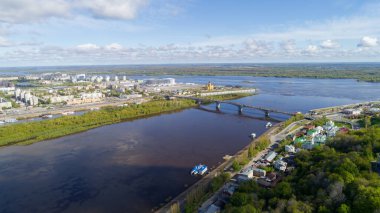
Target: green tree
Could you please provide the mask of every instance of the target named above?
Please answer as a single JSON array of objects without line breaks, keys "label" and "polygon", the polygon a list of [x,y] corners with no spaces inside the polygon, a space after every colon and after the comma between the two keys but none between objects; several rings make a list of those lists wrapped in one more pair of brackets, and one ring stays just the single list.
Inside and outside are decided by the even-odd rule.
[{"label": "green tree", "polygon": [[380,209],[380,187],[370,187],[360,186],[358,192],[358,193],[354,200],[353,205],[353,212],[357,212],[366,213],[375,212],[375,211]]},{"label": "green tree", "polygon": [[365,128],[368,129],[369,126],[371,126],[371,117],[369,116],[365,116],[364,119]]},{"label": "green tree", "polygon": [[350,211],[350,207],[349,206],[345,204],[341,204],[337,210],[338,213],[349,213]]},{"label": "green tree", "polygon": [[292,188],[289,182],[283,182],[279,183],[276,187],[275,190],[276,195],[277,195],[283,198],[290,198],[292,194]]},{"label": "green tree", "polygon": [[233,206],[243,206],[247,204],[249,200],[248,194],[244,193],[237,192],[235,193],[231,196],[230,201]]},{"label": "green tree", "polygon": [[237,172],[241,170],[241,166],[235,159],[232,164],[232,167],[235,172]]}]

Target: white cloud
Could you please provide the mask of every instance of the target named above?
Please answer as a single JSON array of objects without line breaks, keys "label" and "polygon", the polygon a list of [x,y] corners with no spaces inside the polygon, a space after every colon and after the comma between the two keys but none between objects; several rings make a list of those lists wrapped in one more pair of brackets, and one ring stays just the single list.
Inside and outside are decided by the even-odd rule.
[{"label": "white cloud", "polygon": [[41,0],[1,0],[0,5],[0,22],[12,23],[27,22],[39,20],[46,18],[53,17],[64,17],[69,16],[70,12],[70,5],[67,1],[63,0],[51,0],[47,1]]},{"label": "white cloud", "polygon": [[284,41],[280,43],[280,45],[281,49],[287,53],[295,53],[297,50],[296,44],[295,40],[286,40],[288,41]]},{"label": "white cloud", "polygon": [[10,42],[5,38],[0,36],[0,47],[5,47],[10,45]]},{"label": "white cloud", "polygon": [[335,49],[339,47],[340,47],[339,43],[338,43],[335,41],[328,39],[329,40],[325,40],[321,42],[320,47],[324,49]]},{"label": "white cloud", "polygon": [[97,18],[116,19],[122,19],[126,20],[135,18],[139,10],[148,4],[148,0],[71,0],[1,0],[0,5],[0,22],[11,23],[24,23],[45,20],[53,17],[60,18],[64,18],[76,16],[87,15],[93,16]]},{"label": "white cloud", "polygon": [[225,46],[215,45],[203,46],[172,44],[157,46],[151,46],[125,47],[117,43],[113,43],[103,46],[91,43],[83,44],[69,48],[54,46],[32,46],[27,49],[9,49],[4,54],[0,54],[0,63],[20,65],[20,61],[25,65],[33,65],[37,61],[42,65],[58,65],[81,64],[110,64],[143,63],[200,62],[245,62],[280,61],[338,61],[352,59],[357,59],[377,61],[380,59],[380,48],[376,47],[372,48],[363,48],[328,50],[321,48],[317,45],[309,45],[296,47],[296,43],[291,40],[282,43],[283,48],[275,48],[269,43],[265,41],[258,41],[253,39],[249,39],[239,45],[231,46]]},{"label": "white cloud", "polygon": [[107,50],[112,50],[110,51],[115,50],[119,50],[123,49],[123,46],[117,43],[112,43],[110,44],[105,46],[106,51]]},{"label": "white cloud", "polygon": [[315,45],[308,45],[306,49],[305,50],[306,53],[310,54],[314,54],[318,52],[318,47]]},{"label": "white cloud", "polygon": [[135,18],[136,14],[137,14],[138,10],[142,8],[148,4],[148,0],[79,0],[76,5],[78,8],[82,8],[88,10],[96,17],[104,18],[127,19],[131,19]]},{"label": "white cloud", "polygon": [[242,43],[243,48],[240,52],[240,54],[247,54],[251,56],[254,55],[259,55],[261,56],[269,54],[272,50],[272,45],[264,41],[258,41],[254,39],[250,38],[251,39],[248,39]]},{"label": "white cloud", "polygon": [[84,44],[78,45],[77,44],[76,49],[80,51],[91,51],[100,49],[100,47],[96,45],[91,43],[86,43],[88,44]]},{"label": "white cloud", "polygon": [[360,47],[374,47],[378,45],[378,39],[374,37],[364,36],[360,41],[357,46]]}]

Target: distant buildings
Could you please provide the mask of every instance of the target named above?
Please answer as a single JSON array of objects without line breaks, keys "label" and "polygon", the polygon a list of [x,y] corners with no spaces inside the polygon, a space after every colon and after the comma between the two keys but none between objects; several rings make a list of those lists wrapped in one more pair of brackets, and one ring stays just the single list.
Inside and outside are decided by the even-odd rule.
[{"label": "distant buildings", "polygon": [[4,108],[12,108],[12,103],[11,102],[6,100],[2,98],[0,98],[0,110]]},{"label": "distant buildings", "polygon": [[380,113],[380,108],[370,108],[368,111],[369,113],[374,114]]},{"label": "distant buildings", "polygon": [[15,90],[14,95],[17,101],[18,100],[23,102],[27,105],[34,106],[38,105],[39,101],[39,98],[31,94],[30,91],[21,90],[19,88]]},{"label": "distant buildings", "polygon": [[213,91],[214,89],[214,85],[209,81],[207,85],[206,86],[207,91]]},{"label": "distant buildings", "polygon": [[162,79],[149,79],[145,81],[145,84],[148,86],[166,86],[175,85],[175,79],[173,78],[164,78]]},{"label": "distant buildings", "polygon": [[[302,149],[307,149],[309,150],[314,148],[315,146],[322,145],[326,143],[327,137],[332,137],[336,136],[337,132],[341,132],[343,133],[349,131],[346,129],[337,127],[333,121],[328,121],[323,127],[319,126],[313,128],[313,127],[314,126],[310,125],[304,127],[303,131],[298,132],[293,140],[294,144],[301,144]],[[293,149],[288,146],[285,147],[286,150],[290,150]],[[304,135],[305,133],[306,131],[306,135]]]},{"label": "distant buildings", "polygon": [[355,116],[359,115],[363,112],[362,111],[361,109],[345,109],[344,108],[343,113],[348,115]]}]

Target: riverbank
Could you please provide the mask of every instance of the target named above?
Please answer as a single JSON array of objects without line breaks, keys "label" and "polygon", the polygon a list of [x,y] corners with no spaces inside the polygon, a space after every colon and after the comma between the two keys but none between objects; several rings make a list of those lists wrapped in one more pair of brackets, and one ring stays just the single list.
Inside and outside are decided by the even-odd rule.
[{"label": "riverbank", "polygon": [[[215,193],[218,190],[223,186],[224,182],[220,182],[220,180],[214,181],[225,174],[227,169],[231,168],[235,161],[236,162],[243,166],[251,159],[248,158],[254,158],[259,155],[264,150],[268,147],[273,145],[275,141],[272,136],[283,130],[283,122],[282,122],[275,125],[269,129],[260,136],[251,142],[239,151],[233,156],[219,165],[213,170],[208,174],[177,196],[164,206],[157,210],[156,213],[179,212],[197,212],[199,206],[205,201],[211,198]],[[212,188],[216,188],[211,186],[213,181],[218,182],[218,186],[216,191]],[[236,172],[233,172],[229,175],[232,177]]]},{"label": "riverbank", "polygon": [[[92,111],[82,115],[72,116],[65,116],[53,119],[33,122],[16,124],[0,127],[0,146],[19,145],[27,145],[45,140],[57,138],[85,131],[102,126],[117,123],[148,116],[152,116],[193,107],[197,106],[195,102],[191,100],[179,99],[177,100],[156,100],[137,105],[132,105],[124,107],[105,107],[98,111]],[[243,98],[249,94],[235,94],[237,95],[217,96],[218,100]]]}]

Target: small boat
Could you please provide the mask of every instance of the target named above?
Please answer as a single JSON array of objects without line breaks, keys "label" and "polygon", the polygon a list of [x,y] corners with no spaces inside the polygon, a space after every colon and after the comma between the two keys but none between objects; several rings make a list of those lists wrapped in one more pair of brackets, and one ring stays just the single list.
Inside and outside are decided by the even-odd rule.
[{"label": "small boat", "polygon": [[0,126],[5,124],[5,122],[4,121],[0,121]]},{"label": "small boat", "polygon": [[4,120],[5,123],[13,123],[17,122],[17,119],[12,118]]},{"label": "small boat", "polygon": [[50,114],[47,114],[40,116],[45,119],[51,118],[54,116]]},{"label": "small boat", "polygon": [[99,107],[93,107],[95,108],[91,108],[90,111],[96,111],[100,109]]},{"label": "small boat", "polygon": [[72,111],[67,111],[69,112],[63,112],[62,115],[72,115],[76,113]]},{"label": "small boat", "polygon": [[272,123],[268,122],[266,125],[266,128],[272,127]]},{"label": "small boat", "polygon": [[254,139],[255,137],[256,139],[256,133],[251,133],[250,138]]},{"label": "small boat", "polygon": [[190,173],[192,175],[203,175],[207,172],[208,168],[206,165],[200,164],[195,166],[194,166]]}]

